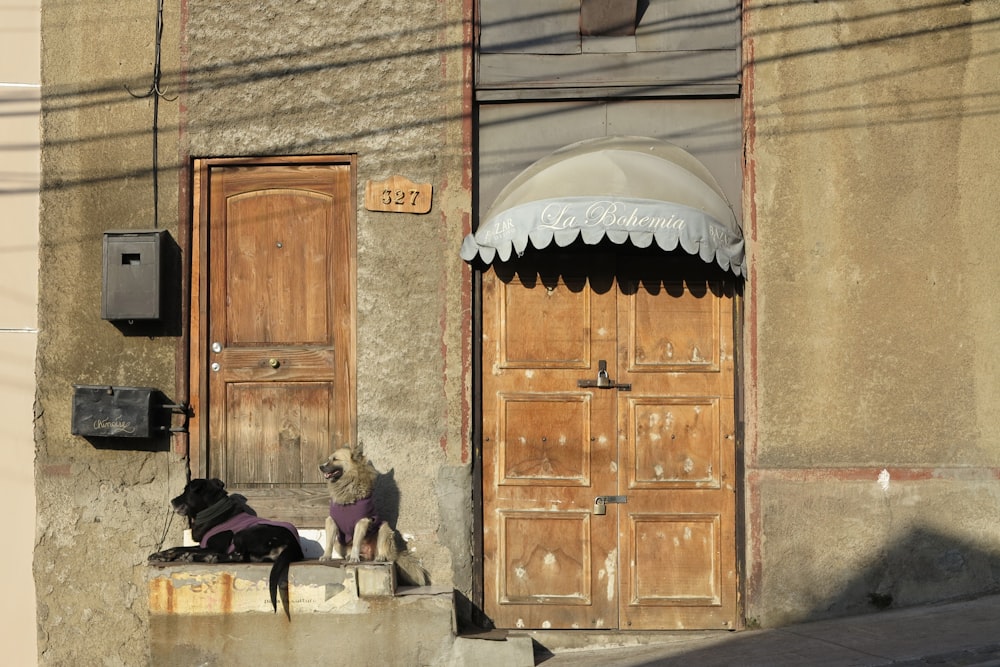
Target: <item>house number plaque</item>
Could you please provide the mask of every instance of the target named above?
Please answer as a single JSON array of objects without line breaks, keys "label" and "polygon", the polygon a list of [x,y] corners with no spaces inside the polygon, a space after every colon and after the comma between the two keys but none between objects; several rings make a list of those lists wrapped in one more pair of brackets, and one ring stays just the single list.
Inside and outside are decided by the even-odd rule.
[{"label": "house number plaque", "polygon": [[396,175],[382,181],[367,180],[365,194],[365,208],[371,211],[376,211],[421,214],[430,212],[432,200],[432,185],[428,183],[415,183],[405,177]]}]

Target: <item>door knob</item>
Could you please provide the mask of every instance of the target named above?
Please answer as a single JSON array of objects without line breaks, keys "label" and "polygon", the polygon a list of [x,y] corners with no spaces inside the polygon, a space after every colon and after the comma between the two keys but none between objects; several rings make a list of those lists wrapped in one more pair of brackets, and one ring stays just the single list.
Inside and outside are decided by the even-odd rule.
[{"label": "door knob", "polygon": [[280,366],[280,361],[276,358],[271,358],[267,361],[271,368],[276,369]]}]

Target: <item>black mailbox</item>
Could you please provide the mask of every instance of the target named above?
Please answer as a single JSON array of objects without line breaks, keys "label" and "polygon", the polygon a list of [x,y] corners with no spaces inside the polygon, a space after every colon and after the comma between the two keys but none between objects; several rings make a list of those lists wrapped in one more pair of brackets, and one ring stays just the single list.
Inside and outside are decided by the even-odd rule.
[{"label": "black mailbox", "polygon": [[135,231],[110,231],[104,233],[103,252],[103,279],[102,318],[106,320],[159,320],[161,316],[161,285],[164,247],[163,240],[164,230],[139,230]]},{"label": "black mailbox", "polygon": [[74,385],[74,392],[72,416],[72,434],[91,437],[110,437],[149,438],[163,433],[168,429],[163,422],[167,412],[164,408],[160,392],[152,388],[82,385]]}]

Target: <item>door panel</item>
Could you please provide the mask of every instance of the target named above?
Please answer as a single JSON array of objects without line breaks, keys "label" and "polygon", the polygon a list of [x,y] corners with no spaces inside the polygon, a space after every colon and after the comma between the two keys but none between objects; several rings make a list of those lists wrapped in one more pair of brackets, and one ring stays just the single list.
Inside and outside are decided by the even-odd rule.
[{"label": "door panel", "polygon": [[621,534],[623,570],[627,571],[620,627],[638,629],[663,628],[732,628],[736,621],[735,504],[735,423],[733,351],[733,285],[722,280],[662,280],[662,270],[650,264],[636,263],[619,273],[619,320],[628,333],[619,344],[620,374],[633,390],[620,396],[619,416],[623,474],[619,493],[628,496]]},{"label": "door panel", "polygon": [[718,371],[721,350],[719,337],[720,333],[721,303],[720,299],[706,299],[707,286],[686,284],[681,281],[660,282],[654,279],[644,280],[633,278],[624,285],[628,292],[623,311],[628,327],[627,358],[630,372]]},{"label": "door panel", "polygon": [[[590,357],[591,300],[584,280],[564,278],[560,286],[541,286],[534,289],[504,289],[499,314],[499,363],[504,368],[588,368]],[[518,282],[523,288],[534,283]]]},{"label": "door panel", "polygon": [[613,302],[596,298],[587,281],[578,277],[550,276],[543,283],[536,274],[511,275],[509,282],[490,279],[491,273],[484,279],[484,307],[492,310],[484,319],[484,346],[491,350],[484,357],[484,501],[489,517],[484,527],[484,568],[491,581],[491,599],[486,600],[487,612],[500,627],[546,628],[606,626],[616,615],[617,600],[598,587],[610,575],[606,561],[616,559],[617,522],[591,516],[595,488],[615,489],[613,463],[617,457],[613,397],[577,388],[578,379],[596,375],[595,354],[614,358],[614,339],[608,328],[595,329],[594,320],[614,321]]},{"label": "door panel", "polygon": [[[505,445],[498,453],[498,473],[501,485],[544,484],[554,486],[590,486],[590,445],[589,441],[590,405],[589,397],[578,394],[547,393],[543,395],[503,393],[498,395],[498,430]],[[569,443],[580,443],[576,447]]]},{"label": "door panel", "polygon": [[201,232],[200,294],[195,359],[202,360],[194,375],[204,378],[201,401],[208,420],[198,458],[205,461],[203,474],[224,479],[229,490],[244,494],[259,514],[293,521],[302,526],[320,525],[325,484],[317,466],[336,445],[353,441],[355,430],[353,372],[354,344],[354,296],[353,163],[346,159],[207,160],[200,171],[203,204],[196,223]]},{"label": "door panel", "polygon": [[720,419],[718,398],[668,398],[652,396],[630,397],[625,400],[625,429],[622,439],[629,444],[629,466],[624,469],[628,476],[628,489],[649,489],[658,490],[692,488],[720,488],[719,473],[722,467],[720,445],[717,436]]},{"label": "door panel", "polygon": [[317,484],[324,483],[316,464],[330,454],[326,434],[330,432],[330,417],[334,391],[332,383],[298,382],[232,382],[227,385],[226,418],[226,431],[229,437],[241,446],[224,448],[227,457],[224,463],[227,485],[236,488],[268,483],[288,485],[294,480]]},{"label": "door panel", "polygon": [[[226,275],[225,279],[226,337],[231,344],[258,345],[294,342],[329,347],[332,338],[331,323],[330,245],[335,203],[331,194],[267,187],[270,170],[257,168],[253,174],[227,174],[225,185],[237,189],[239,181],[247,181],[242,187],[262,187],[266,189],[231,195],[226,198],[225,229]],[[253,295],[254,299],[240,299],[240,295]]]},{"label": "door panel", "polygon": [[500,538],[500,561],[504,566],[500,573],[500,599],[503,604],[565,605],[588,605],[592,604],[591,585],[590,513],[583,511],[526,511],[502,511],[499,516]]},{"label": "door panel", "polygon": [[[724,279],[664,280],[662,256],[646,263],[631,257],[618,262],[591,254],[562,263],[551,257],[548,274],[525,261],[518,270],[490,271],[483,276],[484,375],[483,380],[484,572],[486,612],[499,627],[672,629],[733,627],[736,621],[736,534],[733,344],[733,285]],[[600,362],[605,361],[610,382],[628,388],[594,388]],[[625,503],[605,505],[606,515],[593,512],[596,496],[622,496]]]},{"label": "door panel", "polygon": [[721,527],[718,515],[688,515],[664,513],[646,514],[629,512],[629,545],[636,562],[631,568],[628,605],[632,606],[655,605],[718,605],[720,601],[720,581],[716,574]]}]

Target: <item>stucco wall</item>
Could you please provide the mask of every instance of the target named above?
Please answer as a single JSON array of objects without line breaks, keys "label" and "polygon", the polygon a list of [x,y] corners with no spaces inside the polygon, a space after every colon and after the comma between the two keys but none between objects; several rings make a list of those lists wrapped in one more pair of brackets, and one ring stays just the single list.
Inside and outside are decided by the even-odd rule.
[{"label": "stucco wall", "polygon": [[[152,228],[154,221],[152,177],[152,99],[134,99],[124,87],[141,94],[151,86],[153,71],[156,4],[85,2],[67,4],[42,2],[43,139],[40,244],[38,380],[35,418],[38,531],[34,568],[38,598],[39,654],[41,664],[139,665],[148,663],[145,558],[165,540],[179,539],[180,522],[169,522],[168,500],[185,481],[185,464],[165,440],[156,445],[165,452],[99,446],[70,434],[73,383],[158,387],[173,398],[176,335],[128,336],[101,318],[102,233],[106,230]],[[159,225],[177,238],[177,103],[161,102]],[[177,72],[177,11],[167,17],[163,68]],[[177,94],[177,78],[173,75],[166,84],[167,94]]]},{"label": "stucco wall", "polygon": [[[189,203],[181,167],[188,157],[357,153],[360,204],[365,181],[399,174],[434,186],[434,207],[425,217],[358,211],[358,402],[360,439],[378,469],[392,473],[401,493],[398,525],[438,583],[468,591],[471,580],[471,488],[468,432],[468,273],[457,253],[470,211],[467,159],[468,128],[460,82],[466,65],[461,3],[418,2],[402,7],[392,3],[321,0],[307,3],[167,2],[164,20],[159,136],[159,226],[178,238],[178,216]],[[100,319],[101,238],[104,230],[149,228],[153,225],[151,99],[134,100],[123,86],[142,94],[152,83],[156,6],[86,0],[70,4],[42,2],[44,123],[37,454],[39,537],[35,555],[41,661],[46,664],[144,665],[148,662],[148,615],[144,582],[146,556],[160,546],[179,543],[182,524],[167,513],[168,500],[185,482],[186,463],[178,440],[142,452],[133,447],[102,447],[70,434],[72,383],[154,386],[175,399],[177,331],[134,336]]]},{"label": "stucco wall", "polygon": [[1000,89],[996,2],[747,2],[745,20],[747,185],[744,217],[752,255],[747,314],[748,617],[764,624],[876,609],[880,604],[909,604],[1000,588],[1000,506],[997,398],[1000,380],[995,355],[999,314],[992,301],[998,285],[989,239],[1000,197],[1000,156],[992,139],[1000,128],[997,100]]},{"label": "stucco wall", "polygon": [[[1000,589],[1000,421],[994,408],[1000,385],[994,351],[998,321],[989,234],[1000,197],[1000,158],[991,139],[998,131],[1000,9],[992,2],[751,2],[745,3],[745,178],[743,219],[751,251],[744,326],[746,615],[764,626]],[[189,203],[179,168],[188,157],[356,152],[360,203],[365,181],[399,174],[435,186],[435,207],[426,217],[358,211],[358,402],[360,438],[377,467],[393,474],[402,494],[399,522],[436,581],[467,591],[471,581],[469,274],[456,252],[468,222],[471,129],[463,102],[462,4],[455,2],[277,2],[231,3],[215,1],[166,6],[160,115],[158,220],[177,239],[178,217]],[[181,525],[165,509],[185,480],[184,450],[172,441],[152,450],[100,447],[69,434],[72,383],[146,385],[176,392],[177,332],[132,336],[100,319],[101,232],[153,225],[152,100],[130,97],[149,88],[153,71],[155,6],[85,1],[42,4],[43,170],[36,447],[38,532],[35,562],[41,661],[46,664],[142,665],[149,660],[144,558],[162,544],[179,541]]]},{"label": "stucco wall", "polygon": [[[388,2],[293,2],[257,2],[252,12],[228,2],[190,3],[187,24],[186,142],[191,156],[357,153],[358,157],[357,376],[359,439],[378,470],[393,474],[401,493],[398,525],[439,582],[451,579],[455,567],[468,582],[470,514],[466,511],[463,526],[438,521],[442,512],[450,516],[471,499],[466,407],[469,400],[464,368],[468,360],[467,270],[456,254],[471,205],[469,186],[461,180],[469,164],[464,147],[462,21],[460,3],[423,2],[403,8]],[[435,187],[432,212],[422,216],[370,212],[363,208],[365,182],[396,174]],[[460,538],[466,551],[457,562],[443,545]],[[465,481],[459,489],[449,481],[457,476]]]}]

